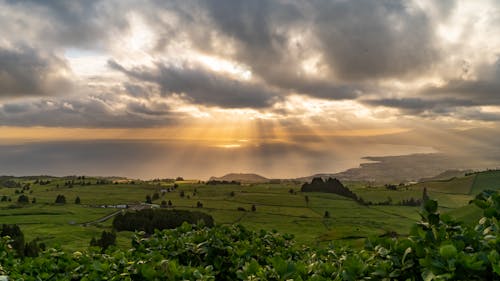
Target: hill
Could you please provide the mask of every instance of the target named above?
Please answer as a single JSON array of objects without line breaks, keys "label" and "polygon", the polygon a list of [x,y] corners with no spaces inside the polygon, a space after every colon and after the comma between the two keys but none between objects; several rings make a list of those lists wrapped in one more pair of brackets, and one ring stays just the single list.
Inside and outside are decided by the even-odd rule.
[{"label": "hill", "polygon": [[447,179],[439,180],[429,180],[420,182],[414,185],[410,186],[410,189],[421,189],[426,188],[430,191],[445,193],[458,194],[470,194],[473,187],[476,175],[472,174],[468,174],[470,175],[459,177],[455,177]]},{"label": "hill", "polygon": [[311,176],[296,179],[307,182],[316,177],[320,177],[324,179],[331,177],[336,178],[342,181],[360,181],[373,182],[381,184],[390,183],[396,183],[416,181],[422,178],[428,178],[436,176],[436,174],[442,173],[448,169],[463,170],[470,168],[466,166],[465,162],[453,157],[438,153],[433,153],[429,154],[417,154],[396,156],[368,157],[362,158],[370,162],[363,163],[357,168],[352,168],[342,172],[336,173],[332,173],[318,174]]},{"label": "hill", "polygon": [[478,172],[473,175],[475,175],[475,179],[472,186],[471,190],[471,194],[475,195],[486,189],[500,189],[500,170],[487,170],[489,171]]},{"label": "hill", "polygon": [[462,177],[466,175],[467,174],[469,174],[473,171],[469,170],[447,170],[435,176],[426,178],[422,178],[418,181],[421,182],[429,181],[448,180],[457,177]]},{"label": "hill", "polygon": [[268,182],[271,180],[269,179],[264,177],[256,174],[250,173],[230,173],[220,177],[210,177],[209,181],[227,181],[229,182],[234,181],[244,183],[261,183]]},{"label": "hill", "polygon": [[[439,179],[439,175],[435,177],[435,179],[423,181],[411,186],[410,189],[421,189],[425,187],[429,190],[432,191],[444,193],[475,195],[486,189],[494,189],[492,190],[500,189],[500,170],[490,170],[472,173],[469,173],[463,176],[444,179]],[[446,173],[446,172],[440,175],[446,174],[451,175],[451,173]]]}]

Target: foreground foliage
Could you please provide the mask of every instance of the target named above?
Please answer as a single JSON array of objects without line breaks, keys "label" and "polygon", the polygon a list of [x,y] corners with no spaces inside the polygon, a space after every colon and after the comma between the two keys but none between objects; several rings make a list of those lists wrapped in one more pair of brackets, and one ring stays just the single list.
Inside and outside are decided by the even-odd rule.
[{"label": "foreground foliage", "polygon": [[332,247],[316,249],[296,245],[292,236],[267,231],[253,232],[239,225],[207,227],[200,225],[184,224],[177,229],[158,231],[149,236],[144,232],[135,233],[130,250],[110,248],[103,254],[96,248],[81,252],[68,253],[57,249],[48,249],[36,257],[19,258],[10,245],[11,241],[6,236],[0,243],[0,274],[5,274],[14,280],[208,280],[500,280],[500,239],[499,235],[500,194],[487,191],[478,196],[472,202],[484,210],[484,217],[474,226],[468,226],[438,214],[438,203],[428,199],[421,213],[422,220],[414,226],[409,237],[397,238],[379,238],[367,240],[365,250]]}]

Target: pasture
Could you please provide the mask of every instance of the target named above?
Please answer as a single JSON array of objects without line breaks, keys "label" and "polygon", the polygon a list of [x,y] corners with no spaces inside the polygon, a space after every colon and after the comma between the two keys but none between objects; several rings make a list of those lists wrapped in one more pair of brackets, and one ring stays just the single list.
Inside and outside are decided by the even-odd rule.
[{"label": "pasture", "polygon": [[[99,219],[122,210],[113,207],[117,205],[128,205],[137,208],[158,207],[162,201],[171,201],[172,208],[203,211],[213,216],[217,224],[227,224],[240,223],[251,229],[257,230],[261,229],[272,230],[293,234],[299,242],[311,245],[315,245],[333,242],[355,244],[365,237],[390,233],[407,234],[411,225],[419,219],[419,207],[401,206],[396,203],[411,198],[421,199],[423,187],[427,188],[430,198],[438,200],[442,212],[447,212],[458,217],[466,217],[474,215],[469,207],[465,207],[474,196],[471,192],[498,186],[499,173],[477,173],[462,178],[424,183],[400,187],[396,190],[390,190],[383,186],[375,187],[367,187],[364,183],[348,182],[344,184],[367,201],[377,202],[391,201],[392,205],[362,205],[348,198],[334,194],[320,193],[300,193],[300,183],[286,182],[278,184],[255,184],[241,185],[229,184],[207,185],[193,181],[180,181],[175,183],[163,181],[143,181],[96,184],[98,179],[88,178],[84,181],[92,184],[80,185],[77,180],[69,187],[66,178],[39,178],[38,182],[34,179],[19,178],[15,180],[22,185],[30,184],[30,188],[23,190],[19,187],[0,187],[0,196],[10,197],[11,201],[0,202],[0,223],[19,224],[26,236],[26,241],[36,239],[49,245],[59,245],[63,248],[71,250],[86,247],[93,236],[97,237],[104,230],[110,230],[112,218],[99,223]],[[131,232],[119,232],[118,244],[128,248]],[[30,203],[22,204],[15,203],[21,194],[28,196]],[[65,195],[66,204],[54,204],[57,195]],[[151,205],[142,205],[148,195],[154,199]],[[80,204],[75,204],[76,197],[80,198]],[[32,203],[34,197],[36,202]]]}]

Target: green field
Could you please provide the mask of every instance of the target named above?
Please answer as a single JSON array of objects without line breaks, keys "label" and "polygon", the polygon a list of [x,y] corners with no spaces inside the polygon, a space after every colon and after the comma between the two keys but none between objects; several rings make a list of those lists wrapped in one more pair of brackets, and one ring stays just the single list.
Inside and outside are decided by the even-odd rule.
[{"label": "green field", "polygon": [[[104,208],[103,205],[112,205],[125,204],[138,206],[145,201],[146,196],[157,193],[161,196],[152,203],[159,205],[162,200],[171,201],[174,208],[191,210],[196,209],[203,211],[213,216],[217,224],[227,224],[240,223],[254,230],[265,229],[294,234],[299,242],[312,245],[334,241],[344,241],[350,243],[356,243],[365,237],[393,232],[403,235],[407,234],[412,223],[419,219],[419,207],[399,206],[398,202],[412,198],[421,198],[423,187],[427,188],[429,196],[439,202],[442,211],[461,218],[475,218],[475,210],[466,206],[476,192],[488,188],[498,188],[500,172],[485,172],[447,180],[427,182],[391,190],[384,187],[368,187],[361,183],[346,183],[347,186],[366,201],[376,203],[390,200],[393,205],[362,205],[348,198],[333,194],[321,193],[301,193],[299,183],[236,185],[207,185],[192,181],[177,182],[178,188],[170,192],[160,192],[173,187],[173,182],[125,182],[96,185],[96,179],[86,179],[93,184],[83,186],[76,184],[71,187],[65,186],[65,179],[51,179],[51,183],[43,185],[36,184],[34,179],[15,179],[22,184],[30,184],[30,189],[22,191],[31,199],[29,204],[16,204],[22,188],[0,188],[0,196],[10,196],[12,202],[0,202],[0,223],[19,224],[26,236],[27,241],[37,238],[42,242],[52,245],[58,244],[67,249],[76,249],[87,246],[91,238],[104,230],[110,230],[112,219],[101,222],[94,221],[121,210],[114,208]],[[127,247],[131,232],[118,233],[118,243]],[[67,201],[64,205],[53,204],[58,194],[64,195]],[[81,200],[81,204],[74,204],[77,195]],[[201,209],[196,208],[198,201],[204,205]],[[252,205],[256,206],[256,211],[252,212]],[[329,213],[329,218],[324,217],[325,212]],[[36,198],[36,203],[31,203],[32,198]],[[185,196],[181,198],[180,193],[184,192]],[[290,189],[296,192],[290,193]]]},{"label": "green field", "polygon": [[500,186],[500,171],[496,170],[494,171],[488,171],[477,173],[473,184],[471,190],[472,193],[475,194],[487,189],[498,189]]}]

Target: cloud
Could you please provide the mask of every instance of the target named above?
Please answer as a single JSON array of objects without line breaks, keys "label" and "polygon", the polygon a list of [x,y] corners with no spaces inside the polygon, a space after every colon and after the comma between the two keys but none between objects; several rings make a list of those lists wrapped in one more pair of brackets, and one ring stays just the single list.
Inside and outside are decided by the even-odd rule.
[{"label": "cloud", "polygon": [[149,100],[135,99],[134,100],[128,99],[122,100],[112,95],[91,96],[79,98],[45,99],[40,100],[12,102],[0,105],[0,126],[4,125],[9,126],[33,126],[103,128],[139,128],[163,126],[170,125],[176,122],[183,117],[181,113],[174,113],[168,105],[164,103]]},{"label": "cloud", "polygon": [[106,49],[109,42],[113,38],[112,33],[125,32],[129,28],[125,15],[129,6],[112,1],[91,0],[87,1],[38,1],[28,0],[26,1],[4,1],[0,2],[6,14],[0,21],[7,32],[0,32],[5,38],[9,38],[13,41],[27,44],[31,43],[48,48],[74,47],[100,49]]},{"label": "cloud", "polygon": [[315,31],[320,39],[322,49],[326,59],[335,73],[342,79],[351,80],[375,79],[389,77],[402,77],[419,72],[432,66],[435,61],[439,59],[439,52],[435,42],[434,33],[434,27],[424,11],[410,6],[409,2],[379,1],[361,0],[363,1],[315,1],[316,6]]},{"label": "cloud", "polygon": [[[132,100],[149,100],[158,87],[163,97],[180,96],[188,103],[223,108],[253,108],[263,112],[296,94],[328,100],[351,100],[373,111],[380,107],[397,108],[401,114],[422,117],[447,116],[495,120],[495,116],[480,109],[483,105],[499,105],[498,91],[500,86],[497,66],[484,70],[479,64],[489,60],[500,42],[492,37],[484,39],[481,34],[495,34],[495,5],[482,2],[475,5],[449,0],[436,3],[426,1],[312,0],[257,1],[229,0],[144,1],[139,4],[133,1],[14,1],[0,0],[0,25],[4,26],[0,33],[0,98],[7,99],[60,94],[61,98],[50,100],[59,106],[65,102],[76,106],[101,108],[88,96],[73,97],[93,86],[92,94],[100,95],[105,88],[95,84],[120,85],[125,86],[125,94]],[[70,123],[71,119],[78,124],[94,124],[126,126],[115,120],[115,116],[136,116],[142,125],[151,120],[153,126],[163,123],[152,117],[162,115],[165,109],[151,107],[149,103],[125,103],[120,111],[104,107],[94,115],[75,111],[64,121],[54,120],[46,124]],[[199,55],[236,63],[252,74],[250,79],[239,78],[211,68],[195,60]],[[65,77],[64,72],[68,72],[67,61],[60,59],[68,53],[80,61],[89,77]],[[2,107],[3,113],[20,117],[23,108],[41,114],[54,109],[39,106],[27,107],[7,101]],[[102,58],[114,58],[107,63],[114,73],[88,73],[97,70],[104,72],[109,69],[93,67],[91,59],[85,60],[85,54]],[[456,74],[458,62],[467,61],[467,70]],[[477,9],[487,9],[482,22],[476,19]],[[476,54],[480,47],[487,47],[485,55]],[[31,99],[28,104],[44,104],[45,98],[35,102]],[[456,42],[452,38],[467,39],[467,44]],[[71,80],[77,81],[78,88],[70,88]],[[421,86],[430,84],[440,80],[441,86]],[[22,120],[7,116],[16,125]],[[286,115],[294,115],[294,111],[287,111]]]},{"label": "cloud", "polygon": [[279,98],[279,93],[262,84],[235,79],[209,70],[199,65],[194,67],[189,65],[177,66],[167,65],[159,63],[153,68],[146,68],[146,67],[127,69],[111,59],[108,63],[111,68],[122,72],[132,78],[142,81],[155,83],[159,85],[164,95],[183,94],[194,103],[209,105],[214,105],[229,108],[242,108],[246,107],[259,108],[270,106],[275,99]]},{"label": "cloud", "polygon": [[405,97],[395,97],[387,98],[381,97],[361,100],[363,103],[374,106],[381,106],[399,109],[403,114],[410,115],[419,115],[424,117],[451,116],[460,119],[468,120],[499,121],[500,113],[492,112],[486,112],[479,107],[485,106],[500,106],[500,59],[497,59],[494,63],[482,65],[480,71],[480,76],[473,79],[454,79],[447,81],[442,85],[436,86],[426,86],[419,90],[411,96]]},{"label": "cloud", "polygon": [[44,54],[32,48],[26,47],[21,47],[16,49],[0,48],[0,98],[5,97],[36,96],[45,96],[54,95],[69,90],[72,83],[69,78],[68,72],[68,68],[65,61],[51,54]]}]

